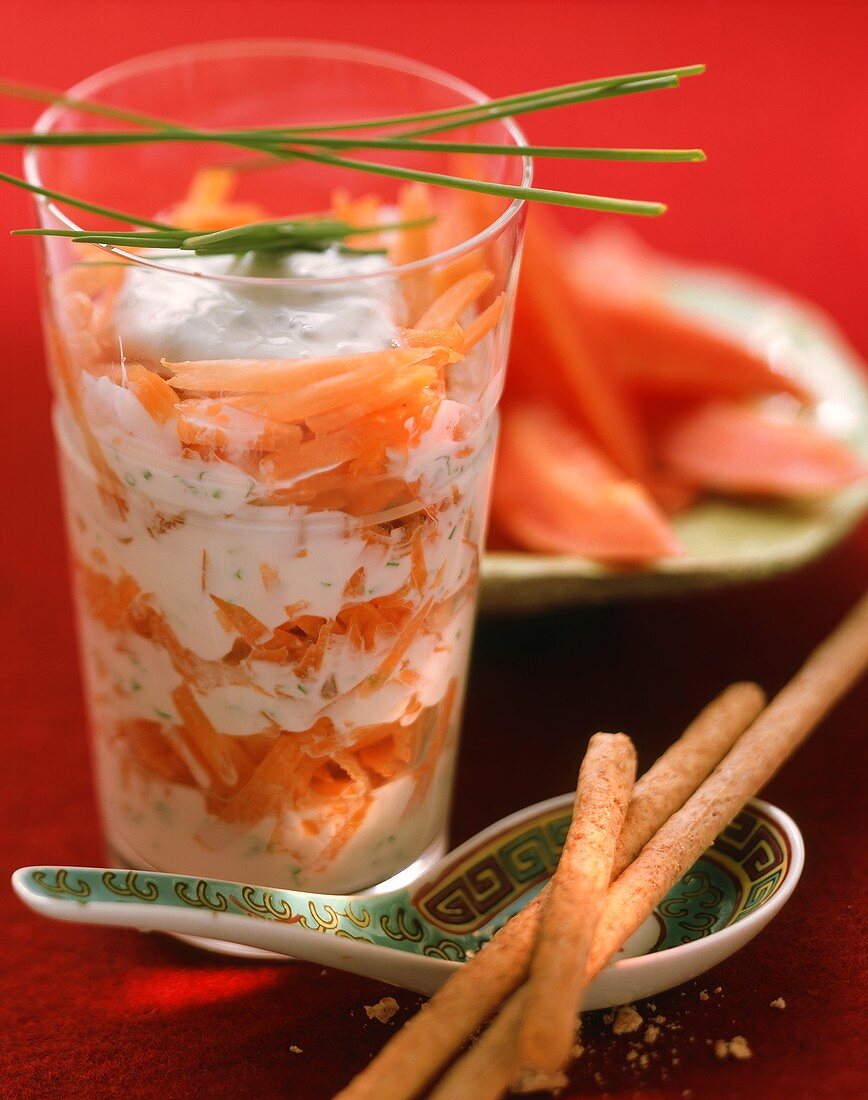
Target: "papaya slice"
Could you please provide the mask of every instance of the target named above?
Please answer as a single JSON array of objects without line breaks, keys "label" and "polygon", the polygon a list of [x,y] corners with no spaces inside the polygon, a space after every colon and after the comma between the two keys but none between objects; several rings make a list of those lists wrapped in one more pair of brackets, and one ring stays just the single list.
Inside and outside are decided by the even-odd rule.
[{"label": "papaya slice", "polygon": [[638,414],[625,394],[594,354],[576,309],[568,262],[568,248],[558,227],[539,210],[534,210],[528,222],[516,310],[516,320],[510,370],[513,394],[531,397],[543,395],[564,409],[584,427],[591,438],[624,473],[641,481],[649,466],[648,446]]},{"label": "papaya slice", "polygon": [[806,423],[771,420],[755,408],[731,402],[706,403],[678,420],[660,437],[661,458],[673,472],[685,480],[720,493],[741,495],[804,498],[821,497],[842,489],[868,476],[868,464],[848,447]]},{"label": "papaya slice", "polygon": [[556,409],[539,404],[510,407],[504,413],[492,512],[500,528],[524,549],[577,555],[607,562],[642,563],[681,552],[681,547],[664,516],[643,486],[625,478],[612,461]]},{"label": "papaya slice", "polygon": [[744,397],[786,392],[806,404],[812,397],[803,385],[772,367],[767,357],[699,320],[672,308],[663,298],[660,278],[666,264],[627,230],[596,230],[571,245],[569,262],[574,310],[590,347],[598,360],[627,386],[640,392],[685,397]]}]

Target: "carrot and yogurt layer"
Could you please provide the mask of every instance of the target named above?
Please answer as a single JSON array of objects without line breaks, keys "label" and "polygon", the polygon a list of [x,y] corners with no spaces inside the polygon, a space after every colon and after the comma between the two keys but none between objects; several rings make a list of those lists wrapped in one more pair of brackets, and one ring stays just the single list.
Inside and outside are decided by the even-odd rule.
[{"label": "carrot and yogurt layer", "polygon": [[[128,864],[344,892],[380,881],[411,863],[440,833],[446,812],[490,477],[493,412],[502,382],[502,364],[493,351],[504,299],[481,254],[439,272],[397,280],[391,264],[424,258],[434,250],[427,228],[382,233],[386,255],[329,250],[272,257],[197,256],[197,277],[142,264],[96,262],[89,248],[54,282],[50,344],[57,399],[55,418],[64,480],[99,779],[110,844]],[[173,218],[206,231],[265,216],[258,208],[229,200],[230,177],[215,171],[200,175]],[[335,215],[360,225],[385,218],[376,200],[334,196]],[[431,213],[425,189],[412,185],[398,199],[405,221]]]}]

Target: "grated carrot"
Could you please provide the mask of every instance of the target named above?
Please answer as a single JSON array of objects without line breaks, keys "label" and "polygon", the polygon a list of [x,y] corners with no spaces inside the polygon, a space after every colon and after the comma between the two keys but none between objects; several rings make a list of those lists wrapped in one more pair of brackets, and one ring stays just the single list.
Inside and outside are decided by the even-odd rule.
[{"label": "grated carrot", "polygon": [[[316,392],[316,386],[326,387],[325,391],[331,398],[343,383],[351,387],[362,379],[370,381],[426,359],[437,361],[436,348],[389,348],[382,350],[352,355],[305,360],[221,360],[175,363],[163,360],[162,365],[174,373],[168,382],[174,389],[189,390],[201,393],[293,396]],[[301,403],[299,413],[283,417],[277,414],[272,403],[257,405],[253,403],[247,406],[278,419],[301,419],[306,415],[305,406]],[[450,352],[445,348],[439,359],[448,360]],[[292,413],[291,403],[286,409]]]},{"label": "grated carrot", "polygon": [[68,402],[71,415],[82,437],[87,453],[96,475],[101,498],[107,506],[117,511],[121,518],[125,518],[128,510],[123,483],[109,464],[99,442],[91,429],[83,404],[79,386],[62,337],[55,326],[49,326],[47,335],[50,359],[59,377]]},{"label": "grated carrot", "polygon": [[490,287],[494,280],[494,274],[489,270],[473,271],[460,279],[441,294],[421,316],[413,327],[417,329],[445,329],[458,322],[469,307]]},{"label": "grated carrot", "polygon": [[172,223],[193,230],[216,231],[262,220],[266,217],[266,211],[257,203],[230,201],[237,182],[237,174],[228,167],[208,166],[198,170],[193,176],[186,198],[169,209],[168,216]]},{"label": "grated carrot", "polygon": [[213,785],[219,788],[232,788],[239,781],[239,772],[233,751],[237,738],[220,736],[196,700],[189,686],[186,682],[173,690],[172,698],[181,719],[182,727],[177,733],[176,748],[195,776],[197,764],[204,768]]},{"label": "grated carrot", "polygon": [[436,329],[406,328],[402,330],[402,337],[406,345],[410,347],[445,347],[460,353],[465,350],[465,332],[456,321],[452,326]]},{"label": "grated carrot", "polygon": [[343,591],[344,598],[359,597],[365,595],[366,573],[365,566],[360,566],[355,571],[345,585]]},{"label": "grated carrot", "polygon": [[[415,228],[399,231],[392,249],[391,259],[396,266],[419,262],[431,255],[430,229],[426,224]],[[398,215],[400,220],[408,222],[422,221],[431,217],[433,210],[429,189],[423,183],[410,183],[401,188],[398,199]],[[423,270],[401,278],[401,288],[406,302],[408,318],[412,324],[425,310],[432,297],[430,272]]]},{"label": "grated carrot", "polygon": [[135,395],[152,418],[159,424],[164,424],[177,415],[178,396],[169,384],[160,376],[137,363],[126,363],[125,368],[127,388]]},{"label": "grated carrot", "polygon": [[388,681],[409,648],[417,636],[434,603],[433,597],[427,601],[406,624],[400,632],[392,649],[376,670],[359,685],[359,691],[362,696],[368,695]]},{"label": "grated carrot", "polygon": [[266,591],[271,591],[279,585],[280,581],[280,576],[278,570],[268,563],[262,562],[259,567],[262,584]]},{"label": "grated carrot", "polygon": [[144,719],[132,719],[118,723],[117,736],[124,744],[146,775],[156,775],[168,782],[190,785],[194,782],[190,770],[166,738],[161,725],[157,722]]},{"label": "grated carrot", "polygon": [[424,760],[418,765],[413,800],[413,804],[417,805],[424,800],[433,780],[437,764],[447,743],[457,691],[457,679],[452,677],[442,699],[434,710],[435,715],[434,724],[429,743],[424,748]]},{"label": "grated carrot", "polygon": [[422,528],[418,527],[414,535],[411,545],[411,582],[421,594],[423,590],[428,577],[428,571],[425,560],[424,549],[422,545]]},{"label": "grated carrot", "polygon": [[268,633],[268,628],[261,622],[241,606],[222,599],[212,594],[210,598],[217,608],[217,618],[221,625],[227,633],[236,633],[244,640],[253,645]]},{"label": "grated carrot", "polygon": [[75,564],[79,590],[85,602],[88,612],[111,630],[119,629],[126,621],[128,611],[140,592],[139,586],[131,576],[122,572],[118,580],[114,581],[105,574],[95,571],[82,562],[78,560]]},{"label": "grated carrot", "polygon": [[502,316],[505,304],[505,294],[501,292],[489,306],[475,317],[466,327],[464,334],[465,341],[463,351],[468,351],[483,339],[497,324]]}]

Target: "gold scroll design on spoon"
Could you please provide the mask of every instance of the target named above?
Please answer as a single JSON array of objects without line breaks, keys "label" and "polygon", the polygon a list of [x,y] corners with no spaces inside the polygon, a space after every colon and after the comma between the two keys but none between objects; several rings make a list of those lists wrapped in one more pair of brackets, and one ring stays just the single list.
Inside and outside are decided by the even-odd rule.
[{"label": "gold scroll design on spoon", "polygon": [[433,883],[424,883],[413,897],[413,903],[430,923],[453,934],[472,933],[485,926],[495,915],[521,899],[534,887],[551,876],[557,864],[570,822],[570,813],[560,809],[519,825],[492,839],[450,868]]},{"label": "gold scroll design on spoon", "polygon": [[785,833],[760,808],[752,806],[739,814],[717,838],[709,854],[725,867],[740,889],[739,902],[731,918],[730,923],[741,919],[766,902],[776,892],[786,876],[791,859],[790,845]]}]

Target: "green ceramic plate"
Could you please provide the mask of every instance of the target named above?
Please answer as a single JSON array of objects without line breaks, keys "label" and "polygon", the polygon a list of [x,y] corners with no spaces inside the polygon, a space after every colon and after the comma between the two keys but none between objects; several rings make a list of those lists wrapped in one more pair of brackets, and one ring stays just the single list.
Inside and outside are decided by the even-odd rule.
[{"label": "green ceramic plate", "polygon": [[[588,602],[602,602],[705,589],[760,579],[796,568],[821,554],[846,535],[868,508],[868,485],[860,485],[823,502],[802,505],[708,499],[675,518],[674,525],[687,553],[643,570],[615,570],[583,558],[525,553],[488,553],[483,562],[482,610],[494,612],[538,610]],[[748,341],[752,347],[766,348],[777,364],[806,383],[820,397],[812,419],[829,433],[846,440],[868,458],[868,384],[862,363],[832,323],[820,311],[768,285],[740,275],[712,269],[674,269],[668,278],[667,297],[677,305]]]}]

